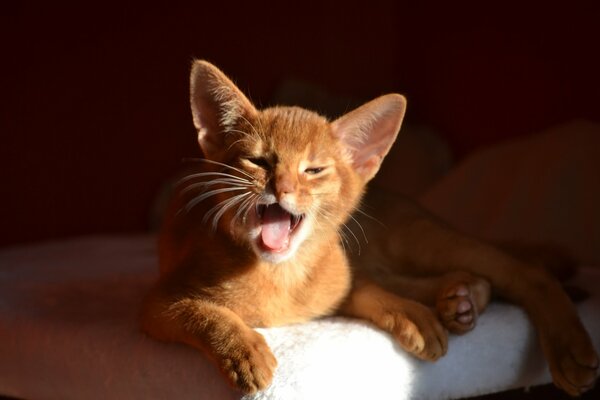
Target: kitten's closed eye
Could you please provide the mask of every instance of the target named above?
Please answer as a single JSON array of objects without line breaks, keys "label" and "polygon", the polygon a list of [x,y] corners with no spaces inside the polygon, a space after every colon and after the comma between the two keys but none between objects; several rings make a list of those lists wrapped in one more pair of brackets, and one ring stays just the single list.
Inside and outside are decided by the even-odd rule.
[{"label": "kitten's closed eye", "polygon": [[246,160],[255,166],[266,170],[270,170],[271,166],[267,159],[263,157],[251,157]]},{"label": "kitten's closed eye", "polygon": [[320,173],[324,171],[325,169],[325,167],[309,167],[311,168],[306,168],[304,172],[307,174],[311,175],[315,175]]}]

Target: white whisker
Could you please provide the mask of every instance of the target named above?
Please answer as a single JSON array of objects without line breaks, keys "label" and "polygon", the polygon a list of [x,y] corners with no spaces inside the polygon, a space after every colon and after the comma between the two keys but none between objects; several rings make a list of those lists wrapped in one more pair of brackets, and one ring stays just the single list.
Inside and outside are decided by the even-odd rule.
[{"label": "white whisker", "polygon": [[249,179],[239,177],[234,175],[221,172],[203,172],[201,173],[196,173],[188,175],[182,178],[175,182],[174,186],[178,186],[192,179],[206,177],[219,176],[238,181],[241,183],[246,183],[250,184],[252,183]]},{"label": "white whisker", "polygon": [[220,218],[224,215],[226,211],[238,203],[251,194],[251,192],[247,192],[239,195],[234,196],[231,198],[223,201],[219,203],[212,208],[207,212],[203,218],[202,222],[206,223],[210,217],[210,216],[214,214],[213,219],[211,224],[213,232],[216,231]]},{"label": "white whisker", "polygon": [[236,181],[224,179],[219,179],[215,180],[194,183],[187,186],[181,190],[181,195],[197,188],[205,188],[209,187],[213,185],[222,184],[230,186],[228,187],[245,188],[249,188],[253,186],[253,185],[245,183],[240,183]]},{"label": "white whisker", "polygon": [[362,209],[358,208],[355,211],[376,222],[382,226],[387,228],[386,225],[374,217],[363,211]]},{"label": "white whisker", "polygon": [[261,136],[256,129],[252,123],[242,115],[239,117],[248,123],[255,134],[260,137]]},{"label": "white whisker", "polygon": [[[338,227],[336,223],[332,220],[333,214],[325,210],[318,209],[312,214],[321,218],[313,218],[314,221],[318,221],[325,222],[331,226],[336,228],[336,233],[339,239],[339,243],[340,243],[345,253],[350,249],[352,249],[348,236],[343,230],[337,229]],[[354,234],[352,230],[347,227],[346,225],[342,224],[342,227],[347,229],[351,233],[355,240],[358,245],[358,252],[360,255],[361,248],[358,239]]]},{"label": "white whisker", "polygon": [[258,123],[260,130],[263,134],[266,132],[263,125],[262,124],[261,118],[259,117],[257,117],[256,120]]},{"label": "white whisker", "polygon": [[340,241],[343,247],[345,252],[347,251],[346,248],[347,245],[349,250],[353,248],[351,247],[347,236],[342,230],[338,230],[337,233],[341,240]]},{"label": "white whisker", "polygon": [[358,247],[358,255],[362,254],[361,253],[361,247],[360,242],[357,237],[351,229],[344,223],[342,223],[341,226],[342,227],[346,229],[353,237]]},{"label": "white whisker", "polygon": [[228,192],[239,190],[248,190],[244,187],[230,187],[228,188],[224,188],[212,190],[195,197],[186,204],[185,209],[187,213],[195,206],[206,199],[215,195]]},{"label": "white whisker", "polygon": [[358,220],[351,215],[350,216],[350,217],[359,227],[362,233],[363,237],[365,240],[366,244],[368,244],[369,243],[365,232],[362,226]]},{"label": "white whisker", "polygon": [[198,159],[193,159],[194,161],[201,162],[205,162],[211,164],[222,166],[226,168],[228,168],[238,172],[244,175],[249,178],[253,181],[255,177],[244,171],[236,167],[223,163],[217,161],[211,160],[204,158],[196,158]]},{"label": "white whisker", "polygon": [[[246,223],[247,219],[248,213],[253,207],[257,203],[253,202],[247,202],[249,203],[245,206],[245,210],[243,212],[243,218],[242,216],[243,223]],[[259,196],[257,196],[253,199],[255,199]]]},{"label": "white whisker", "polygon": [[245,136],[251,138],[251,134],[245,131],[234,129],[227,129],[227,132],[232,132],[239,133]]},{"label": "white whisker", "polygon": [[340,243],[345,254],[347,252],[345,242],[345,238],[341,236],[339,231],[336,231],[336,233],[339,239],[339,243]]},{"label": "white whisker", "polygon": [[243,140],[244,142],[244,138],[241,138],[237,140],[232,143],[228,146],[227,151],[231,150],[232,147],[238,143],[242,142]]},{"label": "white whisker", "polygon": [[237,221],[240,216],[244,211],[243,211],[246,207],[250,207],[252,203],[252,202],[259,196],[255,193],[250,192],[251,196],[248,198],[242,201],[242,202],[238,207],[238,209],[235,214],[231,221],[230,230],[234,229],[233,228],[234,223]]},{"label": "white whisker", "polygon": [[[321,210],[317,209],[315,210],[311,210],[307,212],[307,217],[311,219],[315,225],[315,231],[322,230],[325,222],[330,223],[327,215]],[[340,243],[344,252],[345,252],[345,247],[337,230],[336,229],[336,234],[339,240],[337,241],[328,241],[329,248],[334,252],[334,246],[336,243]],[[316,218],[320,216],[322,218]],[[330,225],[334,226],[332,223]]]}]

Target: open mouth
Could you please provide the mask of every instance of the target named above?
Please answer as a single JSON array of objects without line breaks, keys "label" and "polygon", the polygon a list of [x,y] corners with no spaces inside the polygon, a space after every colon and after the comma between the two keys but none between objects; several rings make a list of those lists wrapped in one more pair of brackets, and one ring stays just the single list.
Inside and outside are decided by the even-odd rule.
[{"label": "open mouth", "polygon": [[288,249],[291,239],[293,235],[302,223],[305,215],[297,215],[290,213],[284,209],[277,203],[267,205],[263,204],[257,206],[257,213],[259,217],[261,227],[260,242],[263,249],[272,252],[283,252]]}]

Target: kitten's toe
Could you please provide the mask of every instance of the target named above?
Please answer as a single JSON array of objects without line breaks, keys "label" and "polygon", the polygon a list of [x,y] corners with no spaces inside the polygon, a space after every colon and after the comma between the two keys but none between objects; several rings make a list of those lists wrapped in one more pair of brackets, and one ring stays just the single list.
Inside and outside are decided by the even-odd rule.
[{"label": "kitten's toe", "polygon": [[443,324],[450,332],[458,334],[463,334],[471,330],[475,327],[478,315],[476,306],[474,305],[469,288],[466,284],[458,284],[439,297],[437,301],[436,307],[439,317]]},{"label": "kitten's toe", "polygon": [[229,349],[228,354],[221,360],[220,365],[221,369],[235,387],[239,388],[242,392],[250,394],[264,389],[270,385],[277,362],[270,349],[261,334],[254,332],[243,341]]},{"label": "kitten's toe", "polygon": [[396,339],[402,348],[421,359],[429,361],[434,361],[447,353],[447,334],[443,327],[435,315],[429,308],[420,305],[414,309],[406,310],[403,312],[394,312],[387,314],[383,323]]},{"label": "kitten's toe", "polygon": [[478,316],[488,303],[490,295],[490,285],[486,280],[475,277],[467,273],[459,272],[447,276],[446,280],[439,291],[436,303],[437,312],[443,324],[450,332],[458,334],[463,334],[471,330],[475,327]]}]

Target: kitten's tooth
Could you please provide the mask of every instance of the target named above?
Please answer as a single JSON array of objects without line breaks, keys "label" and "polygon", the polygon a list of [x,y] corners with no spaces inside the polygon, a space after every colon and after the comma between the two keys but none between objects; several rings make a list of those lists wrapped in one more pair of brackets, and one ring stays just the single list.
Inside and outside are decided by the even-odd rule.
[{"label": "kitten's tooth", "polygon": [[291,229],[295,229],[303,219],[303,215],[292,215],[292,218]]},{"label": "kitten's tooth", "polygon": [[266,209],[266,205],[262,204],[258,204],[254,207],[256,207],[256,212],[259,217],[260,218],[262,219],[264,215],[264,213]]}]

